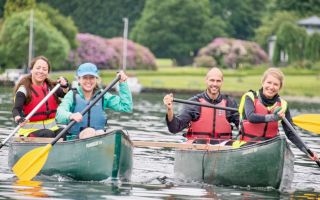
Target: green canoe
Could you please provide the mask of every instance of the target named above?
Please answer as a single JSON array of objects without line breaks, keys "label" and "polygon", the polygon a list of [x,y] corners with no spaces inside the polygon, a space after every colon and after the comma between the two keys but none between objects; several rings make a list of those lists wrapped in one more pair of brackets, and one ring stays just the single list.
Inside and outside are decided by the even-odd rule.
[{"label": "green canoe", "polygon": [[[76,180],[90,181],[92,180],[97,181],[106,179],[110,177],[116,179],[118,178],[125,181],[131,179],[133,146],[127,134],[126,134],[121,130],[109,130],[104,134],[84,139],[80,139],[68,141],[59,141],[53,146],[46,163],[40,172],[41,174],[50,175],[58,174],[70,177]],[[45,146],[49,142],[48,139],[35,138],[37,139],[29,138],[21,139],[17,138],[9,144],[9,153],[8,158],[9,166],[12,167],[24,154],[33,149],[41,146]],[[34,140],[31,143],[30,140]],[[45,143],[44,140],[48,140]]]},{"label": "green canoe", "polygon": [[230,186],[234,185],[248,187],[246,186],[257,187],[272,187],[281,190],[289,189],[293,178],[294,156],[284,136],[280,136],[263,142],[243,146],[235,149],[230,148],[226,148],[223,150],[184,150],[176,150],[174,171],[177,178],[189,181],[198,181],[218,185]]}]

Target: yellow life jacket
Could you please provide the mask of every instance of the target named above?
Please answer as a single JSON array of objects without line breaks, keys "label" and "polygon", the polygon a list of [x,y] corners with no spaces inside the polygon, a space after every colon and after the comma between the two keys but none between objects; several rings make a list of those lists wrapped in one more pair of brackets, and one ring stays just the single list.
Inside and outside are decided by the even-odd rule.
[{"label": "yellow life jacket", "polygon": [[56,123],[54,118],[50,119],[44,120],[43,121],[39,121],[29,122],[24,125],[24,126],[19,129],[18,134],[18,135],[26,137],[28,137],[29,134],[35,131],[42,129],[48,129],[54,131],[58,130],[59,128]]}]

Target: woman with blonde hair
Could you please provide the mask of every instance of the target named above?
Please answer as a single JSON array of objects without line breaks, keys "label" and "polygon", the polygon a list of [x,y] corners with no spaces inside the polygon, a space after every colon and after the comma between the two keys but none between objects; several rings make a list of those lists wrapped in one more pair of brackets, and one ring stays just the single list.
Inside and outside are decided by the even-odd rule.
[{"label": "woman with blonde hair", "polygon": [[264,73],[262,77],[262,87],[257,91],[250,91],[244,94],[241,100],[239,108],[240,118],[240,139],[246,141],[259,141],[273,138],[279,134],[278,129],[279,122],[280,120],[285,133],[289,140],[297,146],[300,150],[304,152],[308,151],[311,159],[317,161],[319,160],[317,154],[310,151],[295,132],[292,121],[291,115],[286,101],[278,95],[284,84],[284,75],[280,69],[276,68],[269,68]]}]

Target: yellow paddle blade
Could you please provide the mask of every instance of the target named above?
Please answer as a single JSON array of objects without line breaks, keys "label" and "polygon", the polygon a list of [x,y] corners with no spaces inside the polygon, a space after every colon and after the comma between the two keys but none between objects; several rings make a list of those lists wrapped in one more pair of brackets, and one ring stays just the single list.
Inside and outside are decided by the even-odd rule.
[{"label": "yellow paddle blade", "polygon": [[320,114],[305,114],[301,115],[298,116],[294,117],[293,116],[293,120],[294,124],[302,128],[311,132],[320,134]]},{"label": "yellow paddle blade", "polygon": [[48,157],[49,151],[51,150],[52,146],[51,144],[47,144],[46,146],[33,149],[20,158],[17,163],[13,166],[12,170],[20,180],[24,180],[25,181],[30,180],[39,173],[46,161]]}]

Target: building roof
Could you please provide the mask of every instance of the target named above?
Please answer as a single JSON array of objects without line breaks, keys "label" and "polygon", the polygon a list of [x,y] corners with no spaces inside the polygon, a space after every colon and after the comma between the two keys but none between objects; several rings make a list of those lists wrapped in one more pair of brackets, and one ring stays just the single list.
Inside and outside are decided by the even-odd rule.
[{"label": "building roof", "polygon": [[320,27],[320,18],[316,16],[312,16],[312,17],[300,20],[298,22],[299,25],[319,25]]}]

